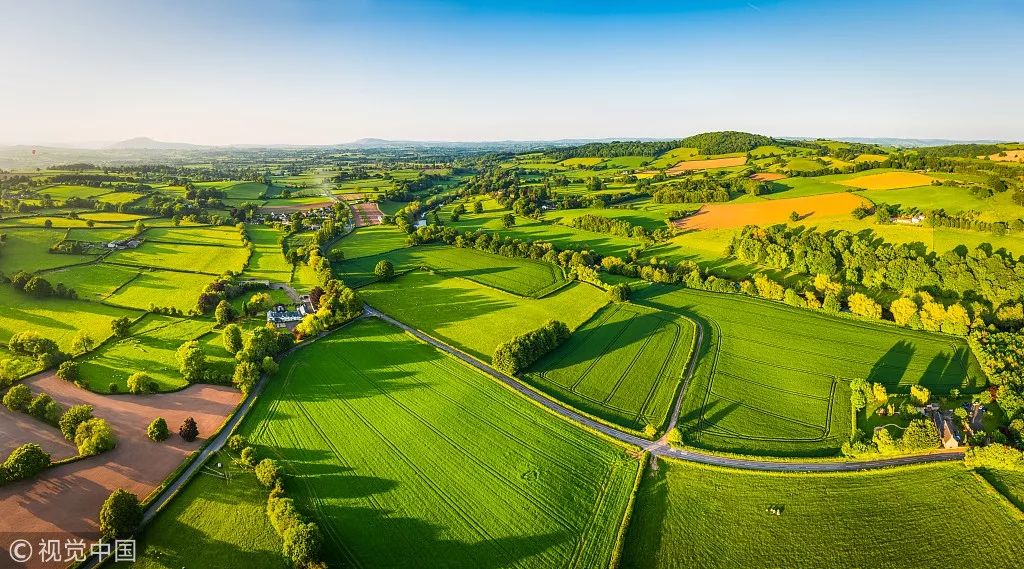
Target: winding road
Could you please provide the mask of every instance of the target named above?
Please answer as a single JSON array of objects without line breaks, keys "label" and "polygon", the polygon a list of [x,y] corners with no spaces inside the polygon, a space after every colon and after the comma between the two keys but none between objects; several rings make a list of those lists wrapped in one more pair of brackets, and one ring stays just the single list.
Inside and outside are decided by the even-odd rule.
[{"label": "winding road", "polygon": [[[457,358],[553,412],[572,422],[586,427],[626,444],[640,447],[654,455],[698,463],[739,469],[784,472],[832,472],[855,471],[933,462],[962,460],[963,450],[938,451],[926,454],[861,461],[828,461],[812,462],[759,460],[718,455],[696,450],[675,448],[669,445],[665,437],[653,442],[620,430],[585,416],[553,400],[529,387],[519,380],[503,373],[457,349],[366,305],[364,315],[378,318]],[[696,351],[688,366],[684,380],[672,412],[670,427],[675,428],[684,395],[693,373],[697,359]],[[698,330],[697,347],[702,344],[704,336],[703,326],[696,322]]]}]

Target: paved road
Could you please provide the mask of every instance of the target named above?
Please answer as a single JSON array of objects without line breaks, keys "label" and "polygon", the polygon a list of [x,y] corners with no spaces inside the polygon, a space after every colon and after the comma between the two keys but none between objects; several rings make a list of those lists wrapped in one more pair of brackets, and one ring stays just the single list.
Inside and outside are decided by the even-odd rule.
[{"label": "paved road", "polygon": [[[653,442],[603,424],[572,410],[528,387],[518,380],[501,372],[457,349],[368,306],[364,309],[366,315],[378,318],[411,334],[425,342],[461,360],[550,410],[573,422],[587,427],[624,443],[640,447],[655,455],[698,463],[749,470],[799,472],[823,472],[854,471],[933,462],[959,460],[963,457],[963,450],[945,451],[928,454],[864,461],[783,462],[740,458],[716,455],[694,450],[673,448],[663,440]],[[694,370],[696,358],[693,357],[673,412],[672,425],[678,417],[679,405]],[[703,340],[704,330],[698,323],[698,347]]]}]

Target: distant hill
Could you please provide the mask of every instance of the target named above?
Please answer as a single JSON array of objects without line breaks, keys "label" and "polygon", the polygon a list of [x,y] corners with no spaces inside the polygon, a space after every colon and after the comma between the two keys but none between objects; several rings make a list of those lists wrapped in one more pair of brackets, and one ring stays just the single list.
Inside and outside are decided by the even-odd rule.
[{"label": "distant hill", "polygon": [[204,148],[204,146],[195,144],[159,141],[146,137],[136,137],[111,144],[105,148],[112,150],[182,150]]},{"label": "distant hill", "polygon": [[992,144],[1008,141],[990,140],[969,140],[935,139],[898,138],[886,137],[828,137],[824,138],[814,137],[779,137],[790,140],[832,140],[846,142],[868,144],[902,148],[910,148],[942,146],[965,144]]}]

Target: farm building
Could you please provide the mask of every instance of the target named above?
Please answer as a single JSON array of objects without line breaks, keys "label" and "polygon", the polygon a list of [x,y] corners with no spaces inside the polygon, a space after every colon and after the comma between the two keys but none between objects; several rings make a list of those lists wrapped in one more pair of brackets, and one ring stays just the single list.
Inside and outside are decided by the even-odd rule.
[{"label": "farm building", "polygon": [[267,313],[267,323],[272,325],[277,328],[292,330],[302,321],[305,316],[311,313],[305,304],[300,304],[297,308],[290,310],[286,309],[284,305],[278,305]]},{"label": "farm building", "polygon": [[922,213],[918,213],[911,216],[899,216],[895,217],[892,221],[897,224],[917,225],[923,222],[926,216]]},{"label": "farm building", "polygon": [[937,411],[933,413],[932,417],[940,436],[940,445],[944,448],[949,449],[958,448],[962,442],[960,433],[949,416]]}]

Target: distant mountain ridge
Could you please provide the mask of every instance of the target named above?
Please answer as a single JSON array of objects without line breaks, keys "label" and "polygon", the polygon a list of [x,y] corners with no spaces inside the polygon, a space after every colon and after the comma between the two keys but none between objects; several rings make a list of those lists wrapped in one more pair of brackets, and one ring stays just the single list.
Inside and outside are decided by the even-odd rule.
[{"label": "distant mountain ridge", "polygon": [[137,137],[124,140],[108,145],[105,149],[114,150],[184,150],[191,149],[210,148],[207,146],[187,143],[158,141],[148,137]]}]

